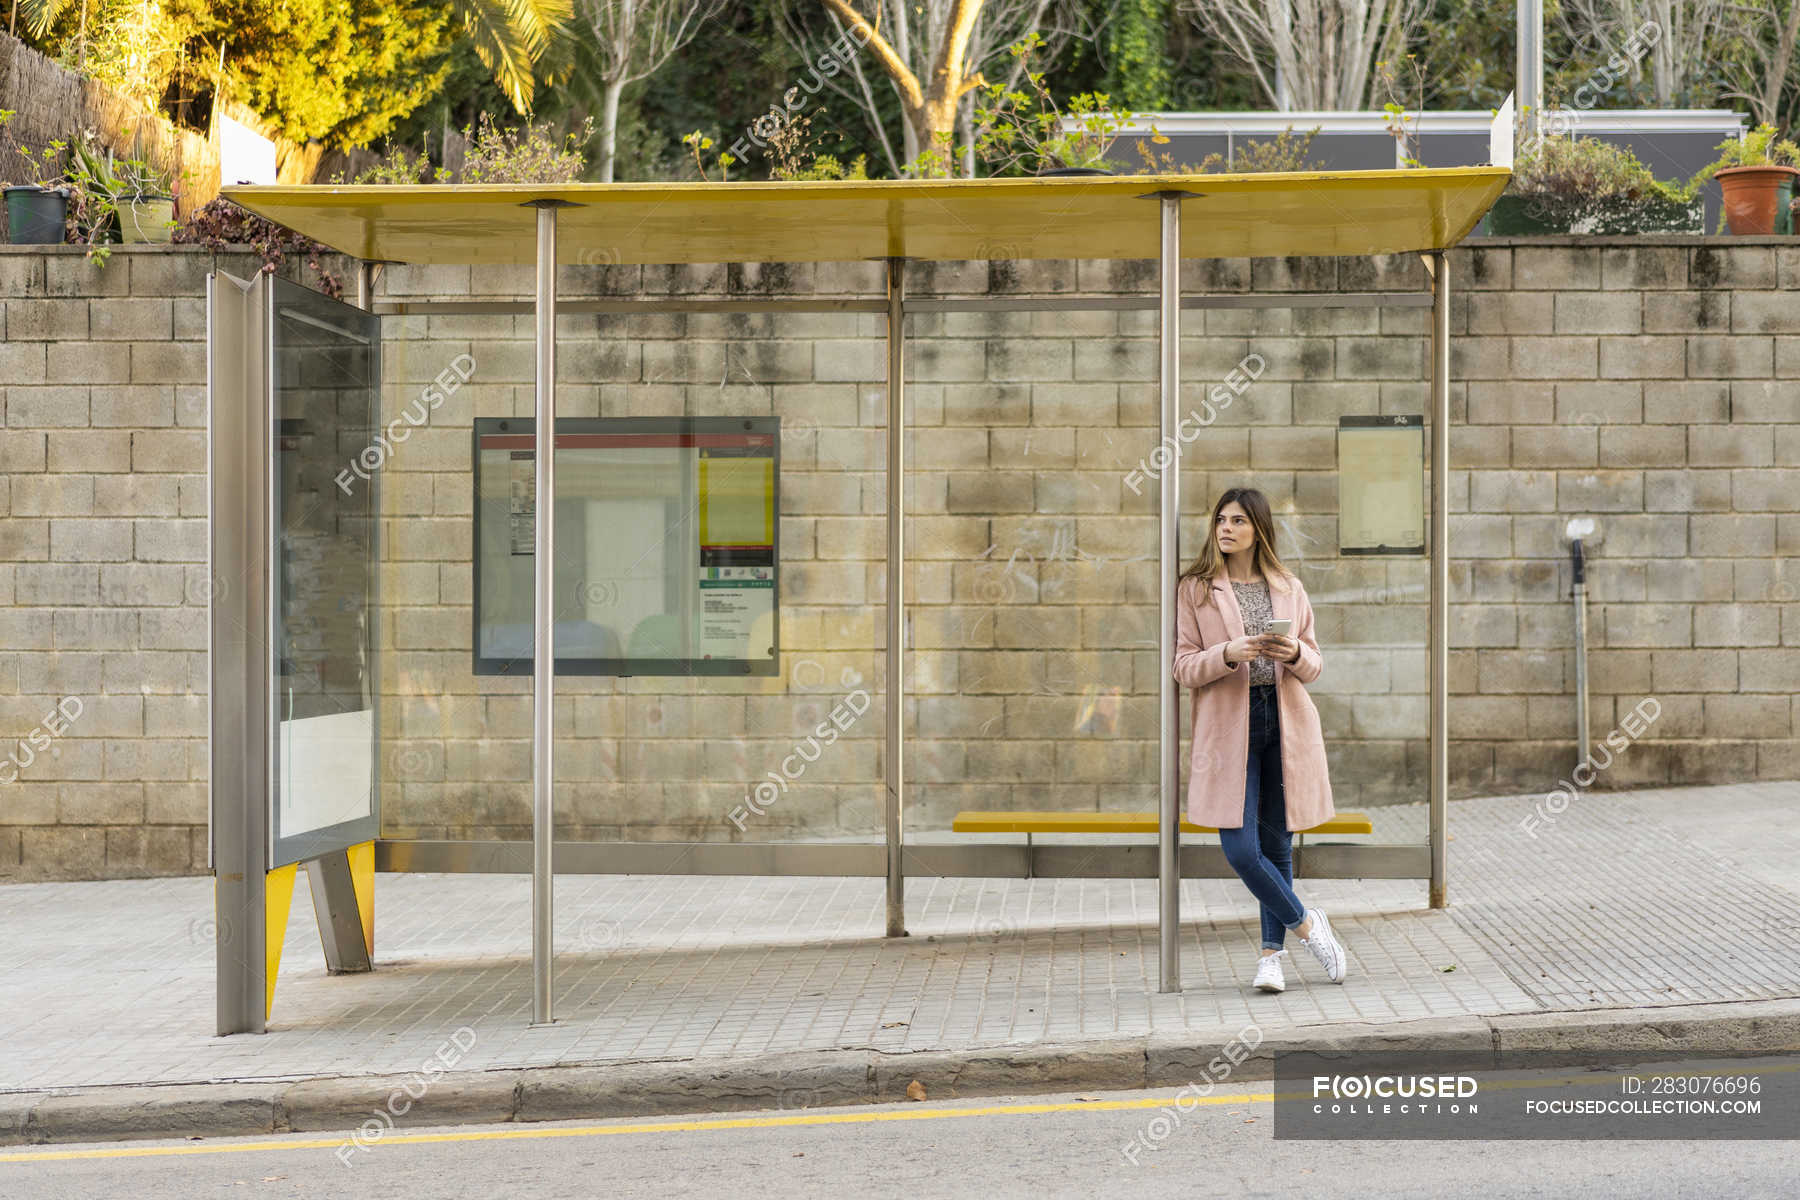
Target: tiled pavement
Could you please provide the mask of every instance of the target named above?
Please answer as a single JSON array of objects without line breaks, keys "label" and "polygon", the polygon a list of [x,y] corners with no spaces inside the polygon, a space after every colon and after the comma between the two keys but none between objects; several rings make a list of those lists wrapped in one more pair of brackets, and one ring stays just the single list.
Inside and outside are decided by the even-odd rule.
[{"label": "tiled pavement", "polygon": [[[1329,986],[1294,943],[1287,992],[1273,997],[1248,990],[1258,939],[1254,904],[1235,880],[1186,881],[1183,892],[1182,993],[1157,993],[1154,882],[908,880],[908,939],[884,939],[881,880],[567,876],[558,882],[557,1024],[530,1029],[529,880],[511,876],[380,876],[377,885],[377,971],[363,977],[326,977],[304,891],[297,896],[269,1035],[213,1038],[209,882],[205,878],[0,887],[4,971],[0,976],[0,1090],[414,1071],[461,1026],[476,1034],[459,1070],[651,1058],[702,1058],[841,1047],[910,1051],[1153,1033],[1206,1035],[1254,1021],[1267,1032],[1307,1024],[1800,996],[1800,783],[1583,795],[1531,837],[1518,826],[1537,796],[1453,802],[1449,910],[1428,911],[1422,881],[1301,881],[1302,897],[1330,911],[1354,958],[1347,984]],[[1379,840],[1423,838],[1422,807],[1377,809]]]}]

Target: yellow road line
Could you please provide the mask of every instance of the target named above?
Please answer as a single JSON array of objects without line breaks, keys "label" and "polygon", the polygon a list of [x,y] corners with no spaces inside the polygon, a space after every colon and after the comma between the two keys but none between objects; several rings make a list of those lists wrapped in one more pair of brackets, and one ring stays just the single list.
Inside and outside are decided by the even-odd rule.
[{"label": "yellow road line", "polygon": [[[353,1144],[365,1149],[388,1144],[419,1144],[707,1131],[729,1129],[834,1125],[1083,1111],[1109,1111],[1158,1108],[1173,1105],[1179,1109],[1307,1098],[1306,1092],[1265,1092],[1199,1097],[1183,1089],[1173,1095],[1121,1100],[993,1105],[977,1107],[805,1113],[792,1115],[544,1128],[524,1128],[437,1133],[387,1134],[359,1143],[347,1131],[333,1138],[303,1137],[248,1142],[171,1146],[126,1146],[97,1149],[0,1153],[0,1163],[179,1156],[305,1149],[334,1149]],[[1593,1087],[1608,1084],[1619,1075],[1644,1074],[1694,1076],[1744,1074],[1777,1074],[1800,1070],[1800,1064],[1719,1069],[1658,1071],[1640,1068],[1557,1076],[1484,1081],[1482,1089],[1498,1091],[1547,1086]]]},{"label": "yellow road line", "polygon": [[[1078,1111],[1124,1110],[1161,1107],[1174,1103],[1180,1095],[1124,1100],[1002,1105],[965,1108],[910,1109],[876,1112],[842,1112],[628,1124],[385,1135],[368,1145],[413,1144],[701,1131],[742,1128],[847,1124]],[[350,1143],[349,1132],[333,1138],[298,1138],[227,1144],[130,1147],[0,1154],[0,1163],[89,1159],[176,1156],[340,1147]],[[1184,1107],[1272,1101],[1273,1093],[1248,1093],[1214,1097],[1184,1096]]]}]

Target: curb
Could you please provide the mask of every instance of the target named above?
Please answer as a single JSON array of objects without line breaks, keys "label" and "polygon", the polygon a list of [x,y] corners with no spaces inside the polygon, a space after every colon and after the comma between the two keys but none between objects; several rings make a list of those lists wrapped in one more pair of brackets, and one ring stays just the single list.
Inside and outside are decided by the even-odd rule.
[{"label": "curb", "polygon": [[[915,1079],[937,1100],[1077,1090],[1121,1090],[1178,1086],[1219,1077],[1228,1044],[1249,1045],[1250,1025],[1237,1029],[897,1053],[860,1049],[804,1051],[711,1060],[657,1060],[421,1075],[324,1077],[292,1081],[122,1086],[0,1094],[0,1146],[161,1138],[204,1138],[299,1132],[342,1132],[346,1148],[365,1149],[396,1128],[617,1118],[750,1110],[789,1110],[902,1101]],[[1276,1054],[1300,1050],[1343,1056],[1377,1051],[1619,1053],[1737,1057],[1800,1051],[1800,998],[1680,1006],[1439,1018],[1381,1024],[1336,1022],[1294,1027],[1261,1038],[1227,1073],[1242,1082],[1270,1080]]]}]

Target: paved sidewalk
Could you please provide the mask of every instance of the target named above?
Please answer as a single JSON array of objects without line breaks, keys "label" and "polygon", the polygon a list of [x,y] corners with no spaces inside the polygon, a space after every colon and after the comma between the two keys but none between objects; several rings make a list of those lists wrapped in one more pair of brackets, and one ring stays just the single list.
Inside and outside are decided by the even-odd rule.
[{"label": "paved sidewalk", "polygon": [[[377,882],[376,972],[362,976],[326,976],[305,891],[298,891],[269,1034],[214,1038],[209,879],[0,886],[5,969],[0,978],[0,1094],[122,1086],[415,1073],[460,1028],[473,1031],[459,1073],[659,1060],[722,1079],[769,1056],[840,1051],[969,1056],[1168,1040],[1209,1048],[1252,1022],[1269,1039],[1320,1038],[1348,1029],[1480,1028],[1476,1018],[1682,1005],[1722,1005],[1800,997],[1800,782],[1582,795],[1529,836],[1519,824],[1541,796],[1452,802],[1448,910],[1427,910],[1422,881],[1301,881],[1302,897],[1330,912],[1353,957],[1350,981],[1330,986],[1293,942],[1287,992],[1274,997],[1249,990],[1259,937],[1254,904],[1235,880],[1184,882],[1181,993],[1157,993],[1154,881],[908,879],[908,939],[884,939],[881,880],[583,877],[558,880],[557,1025],[529,1029],[529,880],[514,877],[381,875]],[[1423,839],[1422,806],[1377,809],[1377,840]]]}]

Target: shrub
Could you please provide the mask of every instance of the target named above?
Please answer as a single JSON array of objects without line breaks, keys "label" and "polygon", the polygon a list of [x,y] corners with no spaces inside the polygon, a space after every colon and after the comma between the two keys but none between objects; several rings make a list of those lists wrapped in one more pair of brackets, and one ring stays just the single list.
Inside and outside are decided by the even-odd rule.
[{"label": "shrub", "polygon": [[181,244],[200,244],[216,250],[232,246],[248,246],[263,259],[263,273],[273,273],[292,254],[305,256],[309,269],[318,280],[320,291],[335,299],[342,299],[343,281],[320,265],[320,256],[330,252],[328,248],[286,227],[257,216],[221,196],[199,209],[175,229],[172,241]]},{"label": "shrub", "polygon": [[548,125],[529,124],[523,129],[501,129],[483,112],[472,135],[466,127],[464,132],[470,139],[460,181],[467,184],[558,183],[578,181],[587,163],[582,149],[593,135],[593,119],[586,119],[579,132],[569,132],[561,146],[552,136]]},{"label": "shrub", "polygon": [[1517,159],[1506,194],[1522,201],[1527,212],[1543,223],[1575,233],[1613,234],[1687,228],[1703,177],[1697,176],[1682,185],[1661,181],[1628,149],[1595,139],[1550,137],[1541,140]]}]

